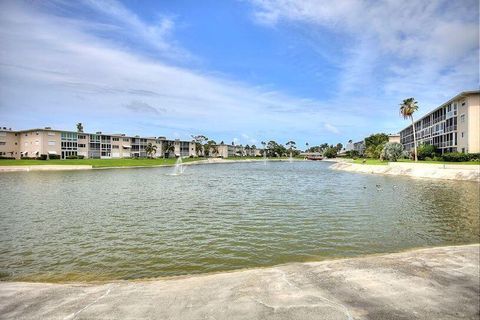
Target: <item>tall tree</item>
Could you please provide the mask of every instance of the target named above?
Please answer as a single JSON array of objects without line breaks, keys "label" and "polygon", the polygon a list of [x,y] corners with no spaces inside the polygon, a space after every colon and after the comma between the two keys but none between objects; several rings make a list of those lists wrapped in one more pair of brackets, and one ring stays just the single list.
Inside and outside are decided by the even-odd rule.
[{"label": "tall tree", "polygon": [[157,151],[157,147],[156,145],[152,145],[152,143],[148,143],[145,147],[145,151],[149,157],[153,158],[153,156],[156,152]]},{"label": "tall tree", "polygon": [[248,144],[247,144],[244,148],[246,155],[248,156],[252,155],[250,154],[251,148]]},{"label": "tall tree", "polygon": [[76,124],[77,130],[77,132],[82,133],[84,132],[84,129],[82,123],[78,123]]},{"label": "tall tree", "polygon": [[296,148],[296,143],[293,141],[291,140],[287,142],[286,145],[288,148],[290,155],[291,157],[293,154],[293,152]]},{"label": "tall tree", "polygon": [[214,140],[209,140],[204,146],[204,150],[205,154],[207,157],[210,156],[215,155],[218,153],[218,149],[217,144]]},{"label": "tall tree", "polygon": [[414,152],[415,162],[419,161],[418,160],[417,151],[416,134],[415,125],[413,117],[413,115],[418,109],[418,102],[412,97],[413,98],[404,99],[402,103],[400,105],[400,115],[405,119],[411,118],[410,119],[412,123],[413,136],[414,146]]},{"label": "tall tree", "polygon": [[174,145],[172,141],[164,141],[163,144],[163,158],[165,158],[166,154],[169,154],[170,156],[170,153],[175,151],[175,149]]},{"label": "tall tree", "polygon": [[263,154],[265,158],[267,156],[266,149],[266,143],[265,141],[261,141],[261,143],[263,147]]},{"label": "tall tree", "polygon": [[373,134],[366,138],[365,139],[365,147],[367,148],[372,147],[376,147],[385,143],[388,142],[388,135],[384,133],[375,133],[377,134]]},{"label": "tall tree", "polygon": [[208,140],[209,139],[205,136],[203,135],[199,135],[193,136],[192,134],[192,137],[195,143],[195,147],[197,155],[204,154],[204,145]]}]

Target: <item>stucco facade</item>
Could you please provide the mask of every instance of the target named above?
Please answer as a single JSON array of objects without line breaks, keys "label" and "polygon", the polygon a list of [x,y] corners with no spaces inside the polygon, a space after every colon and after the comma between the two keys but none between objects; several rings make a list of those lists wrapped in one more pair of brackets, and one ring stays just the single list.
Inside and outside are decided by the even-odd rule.
[{"label": "stucco facade", "polygon": [[[417,145],[426,144],[430,144],[436,146],[441,153],[451,152],[480,153],[480,91],[476,91],[467,91],[459,94],[419,119],[415,121],[415,125]],[[406,150],[412,150],[414,146],[413,139],[413,128],[411,124],[400,132],[400,141]]]},{"label": "stucco facade", "polygon": [[57,155],[64,159],[70,156],[83,156],[86,158],[116,158],[147,157],[145,147],[150,143],[157,148],[154,157],[163,157],[165,152],[165,143],[171,143],[174,147],[173,152],[170,152],[166,155],[170,157],[180,156],[184,157],[191,156],[196,156],[195,145],[192,141],[172,140],[168,140],[163,137],[151,137],[129,136],[122,134],[87,133],[70,131],[56,130],[47,127],[42,129],[33,129],[17,131],[5,128],[0,128],[0,157],[13,157],[17,159],[24,158],[34,158],[43,155]]}]

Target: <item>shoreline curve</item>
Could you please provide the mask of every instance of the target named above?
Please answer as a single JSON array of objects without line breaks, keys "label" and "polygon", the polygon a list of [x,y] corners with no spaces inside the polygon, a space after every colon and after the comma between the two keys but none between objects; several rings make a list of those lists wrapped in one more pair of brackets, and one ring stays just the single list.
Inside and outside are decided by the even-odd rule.
[{"label": "shoreline curve", "polygon": [[140,319],[156,318],[160,316],[171,319],[202,319],[206,318],[227,319],[317,319],[320,314],[325,319],[414,318],[433,318],[438,319],[475,318],[479,313],[478,296],[480,292],[479,259],[480,244],[415,249],[404,252],[316,262],[292,263],[272,267],[241,270],[230,272],[140,281],[117,281],[106,283],[75,283],[63,284],[16,282],[0,282],[0,318],[45,319],[131,318]]}]

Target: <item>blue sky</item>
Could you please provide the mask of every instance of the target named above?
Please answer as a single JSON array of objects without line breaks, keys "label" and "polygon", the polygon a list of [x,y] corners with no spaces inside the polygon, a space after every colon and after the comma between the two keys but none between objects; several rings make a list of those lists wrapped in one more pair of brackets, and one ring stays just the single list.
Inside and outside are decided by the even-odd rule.
[{"label": "blue sky", "polygon": [[479,88],[479,64],[478,1],[357,1],[353,0],[333,1],[306,0],[302,1],[132,1],[0,1],[0,125],[20,129],[49,126],[61,129],[74,129],[76,122],[83,122],[85,130],[181,138],[186,139],[195,134],[203,134],[218,141],[254,144],[273,139],[281,143],[294,139],[298,145],[342,142],[358,140],[373,132],[397,132],[408,124],[398,116],[398,105],[403,98],[414,97],[419,101],[421,115],[460,92]]}]

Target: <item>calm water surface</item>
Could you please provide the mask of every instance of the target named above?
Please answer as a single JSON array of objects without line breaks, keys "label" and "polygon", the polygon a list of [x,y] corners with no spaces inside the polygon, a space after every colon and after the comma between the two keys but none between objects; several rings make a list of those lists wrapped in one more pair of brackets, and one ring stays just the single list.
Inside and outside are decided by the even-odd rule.
[{"label": "calm water surface", "polygon": [[128,279],[191,274],[323,259],[335,257],[349,257],[374,253],[393,252],[415,247],[479,242],[479,189],[477,183],[414,179],[402,177],[358,174],[329,170],[326,162],[269,162],[266,166],[261,163],[244,163],[190,166],[183,175],[171,176],[172,168],[152,168],[67,172],[9,173],[0,175],[0,279],[5,280],[62,281]]}]

